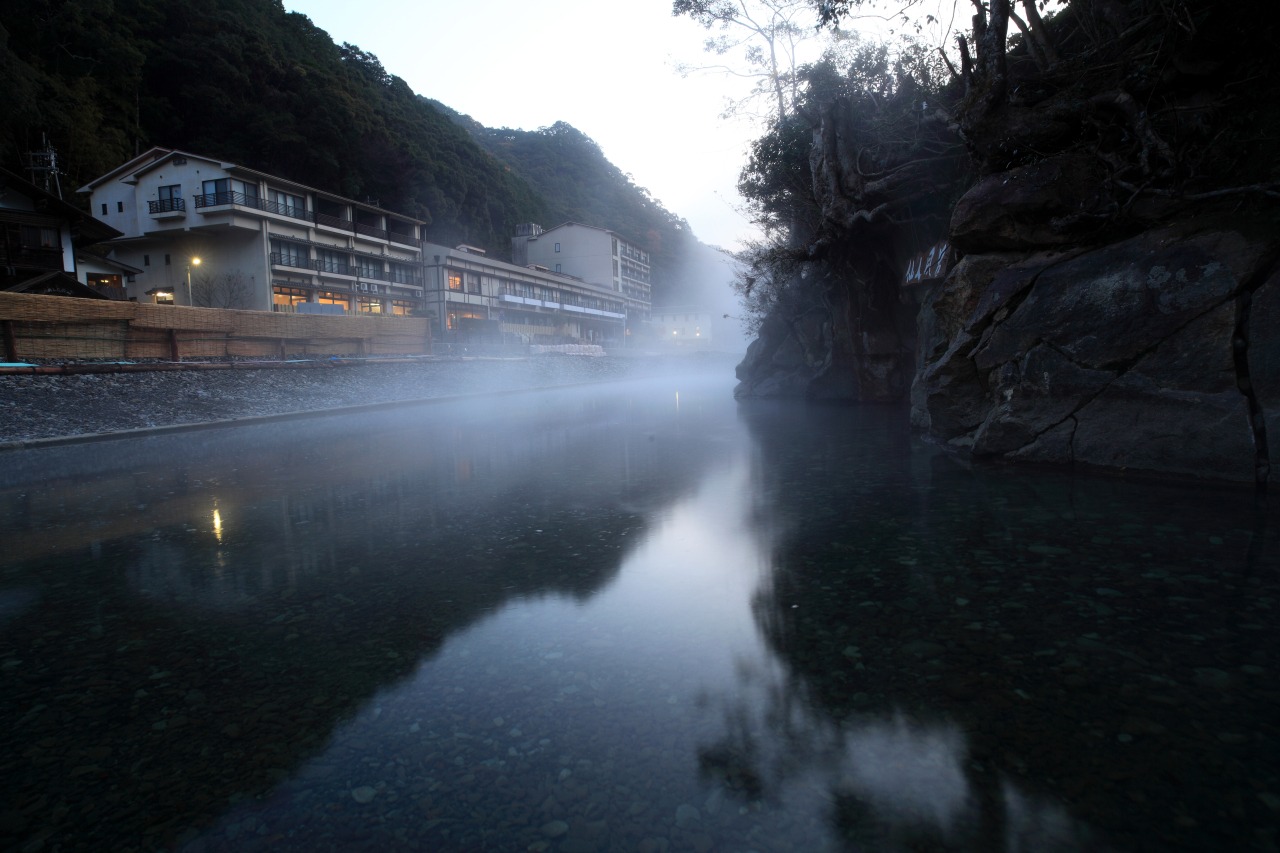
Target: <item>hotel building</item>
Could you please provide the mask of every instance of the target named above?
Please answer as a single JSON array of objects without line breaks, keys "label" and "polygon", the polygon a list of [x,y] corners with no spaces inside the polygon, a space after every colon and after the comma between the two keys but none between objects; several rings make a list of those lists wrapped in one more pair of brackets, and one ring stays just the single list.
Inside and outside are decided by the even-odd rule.
[{"label": "hotel building", "polygon": [[124,235],[113,241],[113,258],[143,271],[128,285],[130,299],[209,307],[325,313],[417,314],[423,310],[424,300],[420,220],[231,163],[176,150],[154,148],[79,189],[90,196],[92,214]]},{"label": "hotel building", "polygon": [[591,283],[565,273],[557,273],[539,265],[518,265],[492,259],[481,249],[469,246],[449,247],[428,243],[423,246],[427,311],[437,317],[437,339],[445,341],[483,340],[493,342],[544,344],[575,342],[620,345],[626,332],[626,301],[611,288]]},{"label": "hotel building", "polygon": [[518,265],[533,265],[559,273],[565,273],[610,290],[625,299],[629,320],[637,322],[648,320],[651,301],[649,253],[613,231],[573,222],[567,222],[544,231],[539,225],[531,223],[518,226],[517,236],[512,239],[512,261]]}]

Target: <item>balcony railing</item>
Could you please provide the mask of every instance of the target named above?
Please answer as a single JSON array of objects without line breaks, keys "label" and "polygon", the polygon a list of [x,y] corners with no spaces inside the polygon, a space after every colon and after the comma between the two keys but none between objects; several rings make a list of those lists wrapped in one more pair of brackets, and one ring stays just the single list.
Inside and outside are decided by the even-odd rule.
[{"label": "balcony railing", "polygon": [[185,212],[185,199],[178,197],[173,198],[153,200],[148,201],[149,213],[153,215],[167,213]]},{"label": "balcony railing", "polygon": [[357,222],[334,215],[316,212],[314,220],[317,224],[384,240],[390,240],[403,245],[414,246],[420,245],[418,239],[411,234],[406,234],[392,231],[375,226]]},{"label": "balcony railing", "polygon": [[330,273],[348,276],[353,276],[357,275],[357,268],[340,262],[319,259],[311,262],[313,268],[319,272],[324,273]]},{"label": "balcony railing", "polygon": [[303,269],[312,269],[312,261],[308,258],[303,256],[276,252],[271,252],[270,257],[271,265],[285,266]]},{"label": "balcony railing", "polygon": [[304,207],[268,201],[239,192],[226,191],[202,194],[195,196],[195,205],[196,209],[220,206],[233,205],[248,207],[305,221],[315,221],[315,214]]},{"label": "balcony railing", "polygon": [[358,270],[360,279],[385,281],[388,280],[388,273],[383,270],[362,267]]},{"label": "balcony railing", "polygon": [[317,224],[323,225],[347,231],[354,231],[355,222],[336,216],[317,212],[315,216],[315,220]]},{"label": "balcony railing", "polygon": [[356,233],[366,236],[384,240],[388,239],[388,231],[374,226],[356,223],[355,228]]}]

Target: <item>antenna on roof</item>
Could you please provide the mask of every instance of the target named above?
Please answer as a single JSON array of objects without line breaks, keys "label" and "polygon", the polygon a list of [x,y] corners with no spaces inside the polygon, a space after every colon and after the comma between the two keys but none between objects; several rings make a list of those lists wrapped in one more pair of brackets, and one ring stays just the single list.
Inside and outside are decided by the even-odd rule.
[{"label": "antenna on roof", "polygon": [[42,134],[42,150],[29,152],[27,156],[27,169],[31,174],[31,182],[43,188],[45,192],[57,195],[60,200],[62,196],[59,178],[60,173],[57,167],[57,157],[56,150],[48,142],[46,134]]}]

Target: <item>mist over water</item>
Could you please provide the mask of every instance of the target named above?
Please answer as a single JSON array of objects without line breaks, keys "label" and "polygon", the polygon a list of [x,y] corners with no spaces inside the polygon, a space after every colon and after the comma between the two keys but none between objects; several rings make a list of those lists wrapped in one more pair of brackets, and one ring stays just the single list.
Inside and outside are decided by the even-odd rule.
[{"label": "mist over water", "polygon": [[0,476],[0,674],[0,780],[6,789],[0,843],[68,849],[293,850],[1028,850],[1267,849],[1280,805],[1275,724],[1277,514],[1250,494],[1042,472],[967,469],[906,433],[904,411],[733,402],[730,377],[723,371],[25,453]]}]

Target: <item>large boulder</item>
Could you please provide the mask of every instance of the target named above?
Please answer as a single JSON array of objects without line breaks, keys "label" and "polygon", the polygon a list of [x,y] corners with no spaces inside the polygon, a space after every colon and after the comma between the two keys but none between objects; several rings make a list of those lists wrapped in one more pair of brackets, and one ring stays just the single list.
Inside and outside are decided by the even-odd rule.
[{"label": "large boulder", "polygon": [[1253,292],[1240,331],[1239,345],[1244,351],[1244,362],[1248,371],[1246,389],[1252,401],[1251,420],[1258,442],[1269,450],[1269,460],[1280,459],[1280,273],[1274,273]]},{"label": "large boulder", "polygon": [[993,174],[979,181],[962,196],[953,210],[950,230],[952,245],[961,252],[1030,249],[1077,243],[1082,234],[1094,231],[1110,203],[1102,189],[1106,184],[1106,177],[1098,160],[1075,154],[1065,154],[1031,165]]},{"label": "large boulder", "polygon": [[[1280,286],[1274,279],[1259,286],[1280,250],[1275,230],[1201,225],[1156,230],[1109,245],[1055,255],[991,253],[963,258],[932,301],[929,325],[936,340],[920,349],[925,356],[913,390],[914,420],[942,441],[969,447],[974,455],[1048,462],[1077,462],[1108,467],[1246,480],[1265,472],[1266,443],[1258,443],[1252,412],[1267,426],[1280,419]],[[1247,337],[1249,361],[1236,357]]]}]

